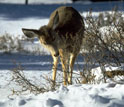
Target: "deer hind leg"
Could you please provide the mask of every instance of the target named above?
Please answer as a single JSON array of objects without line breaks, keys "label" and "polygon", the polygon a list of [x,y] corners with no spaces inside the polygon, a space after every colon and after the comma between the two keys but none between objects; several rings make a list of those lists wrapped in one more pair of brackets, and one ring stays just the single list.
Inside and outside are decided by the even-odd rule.
[{"label": "deer hind leg", "polygon": [[72,84],[72,80],[73,68],[75,60],[77,56],[77,54],[71,54],[70,56],[69,69],[68,82],[70,84]]},{"label": "deer hind leg", "polygon": [[53,59],[53,69],[52,67],[53,74],[52,78],[53,82],[53,86],[55,86],[56,79],[56,75],[58,62],[58,57],[56,57],[52,55]]},{"label": "deer hind leg", "polygon": [[67,79],[68,75],[68,70],[69,72],[68,67],[69,69],[68,64],[68,53],[64,52],[65,51],[60,51],[60,57],[63,71],[63,84],[66,85],[68,84],[68,77]]}]

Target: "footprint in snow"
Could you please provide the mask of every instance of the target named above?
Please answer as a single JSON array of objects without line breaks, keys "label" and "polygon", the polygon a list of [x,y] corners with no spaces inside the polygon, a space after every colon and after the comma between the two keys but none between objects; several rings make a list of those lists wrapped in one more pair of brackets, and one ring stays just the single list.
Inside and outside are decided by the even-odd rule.
[{"label": "footprint in snow", "polygon": [[20,100],[19,103],[20,107],[21,106],[26,104],[26,101],[24,100]]},{"label": "footprint in snow", "polygon": [[48,107],[52,107],[56,106],[60,107],[64,107],[63,103],[61,101],[54,99],[49,98],[46,102],[46,104]]},{"label": "footprint in snow", "polygon": [[0,107],[4,107],[6,105],[2,102],[0,102]]}]

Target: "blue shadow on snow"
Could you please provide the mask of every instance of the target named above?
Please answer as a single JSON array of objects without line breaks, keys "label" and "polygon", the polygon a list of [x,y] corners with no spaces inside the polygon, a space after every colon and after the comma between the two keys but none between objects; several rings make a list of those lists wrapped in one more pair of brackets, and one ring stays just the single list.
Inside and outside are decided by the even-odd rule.
[{"label": "blue shadow on snow", "polygon": [[[34,5],[30,5],[14,4],[0,4],[0,16],[4,17],[7,20],[15,20],[15,19],[17,20],[21,18],[28,18],[32,17],[43,18],[49,18],[49,17],[51,13],[52,12],[57,8],[65,4],[44,4]],[[119,8],[117,9],[123,11],[124,9],[124,2],[117,1],[115,2],[106,2],[92,3],[86,4],[80,3],[76,3],[66,4],[67,6],[71,6],[78,10],[78,11],[83,12],[89,11],[91,9],[96,12],[99,11],[97,12],[104,11],[110,11],[115,7]]]}]

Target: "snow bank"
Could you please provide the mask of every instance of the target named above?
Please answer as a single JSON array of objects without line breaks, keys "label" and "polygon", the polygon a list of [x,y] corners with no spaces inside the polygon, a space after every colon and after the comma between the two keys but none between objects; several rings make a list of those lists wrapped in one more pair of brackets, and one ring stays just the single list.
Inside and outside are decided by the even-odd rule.
[{"label": "snow bank", "polygon": [[2,26],[0,30],[0,36],[2,36],[7,33],[10,35],[13,35],[17,37],[17,35],[19,39],[22,35],[24,35],[22,31],[20,30],[23,28],[27,28],[32,29],[30,28],[34,29],[38,29],[42,26],[47,24],[48,23],[48,19],[44,19],[34,18],[29,18],[18,20],[9,20],[1,19],[0,17],[1,22],[0,20],[1,27]]},{"label": "snow bank", "polygon": [[[6,70],[7,71],[3,70],[5,71],[0,71],[0,107],[123,107],[124,105],[124,85],[120,84],[113,83],[109,83],[96,85],[90,84],[78,85],[71,85],[66,87],[64,86],[59,86],[61,87],[57,90],[53,92],[51,91],[43,93],[37,95],[31,94],[29,93],[17,96],[13,95],[11,90],[17,88],[19,88],[19,86],[14,84],[15,83],[8,84],[11,79],[11,72]],[[32,71],[24,71],[27,77],[28,77],[35,82],[37,82],[36,81],[40,83],[38,79],[40,79],[40,74],[41,76],[42,72]],[[49,74],[48,74],[48,72],[44,74],[52,75],[51,74],[52,72]],[[114,68],[112,69],[116,69],[118,68]],[[35,80],[35,81],[33,80],[34,78]]]},{"label": "snow bank", "polygon": [[1,101],[0,102],[0,107],[123,107],[124,105],[124,85],[110,84],[103,84],[101,85],[75,85],[66,87],[62,86],[61,85],[60,89],[54,92],[49,92],[42,94],[36,95],[38,96],[33,95],[19,96],[14,99],[12,98],[4,99]]}]

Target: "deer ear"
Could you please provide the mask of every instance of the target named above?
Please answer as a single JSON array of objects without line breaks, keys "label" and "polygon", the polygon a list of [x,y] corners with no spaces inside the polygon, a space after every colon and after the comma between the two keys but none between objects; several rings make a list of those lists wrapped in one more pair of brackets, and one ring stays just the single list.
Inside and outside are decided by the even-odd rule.
[{"label": "deer ear", "polygon": [[54,30],[58,27],[59,23],[59,16],[58,11],[57,11],[53,19],[53,30]]},{"label": "deer ear", "polygon": [[32,29],[28,29],[22,28],[22,30],[26,37],[27,36],[29,38],[39,37],[40,31],[38,30]]}]

